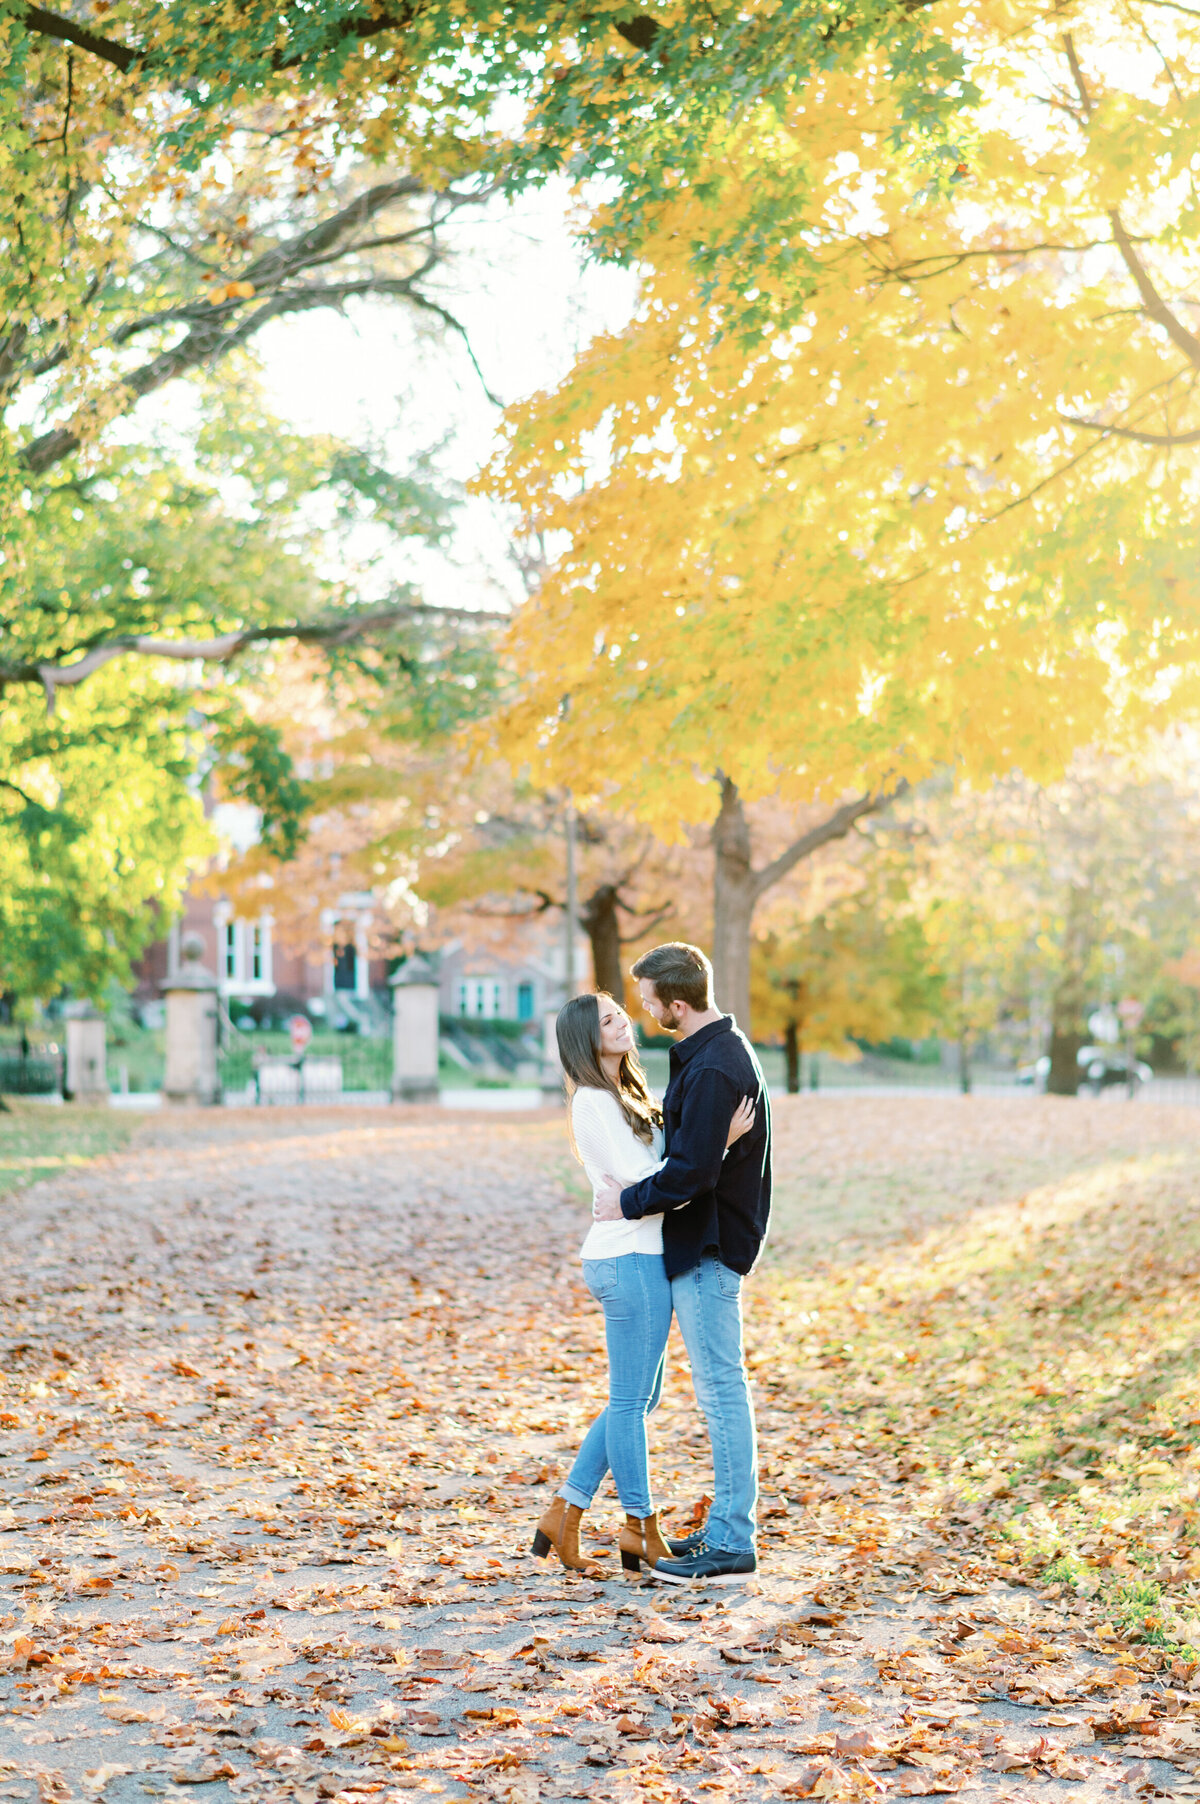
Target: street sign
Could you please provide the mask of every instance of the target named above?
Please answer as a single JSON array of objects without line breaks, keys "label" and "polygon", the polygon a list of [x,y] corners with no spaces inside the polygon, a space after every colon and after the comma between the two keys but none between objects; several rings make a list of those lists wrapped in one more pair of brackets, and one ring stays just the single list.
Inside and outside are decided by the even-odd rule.
[{"label": "street sign", "polygon": [[306,1016],[297,1014],[289,1018],[288,1025],[293,1053],[297,1055],[302,1055],[312,1039],[313,1029],[311,1022]]},{"label": "street sign", "polygon": [[1117,1012],[1124,1027],[1130,1032],[1136,1032],[1142,1021],[1145,1013],[1144,1004],[1139,1000],[1132,998],[1121,999],[1117,1006]]}]

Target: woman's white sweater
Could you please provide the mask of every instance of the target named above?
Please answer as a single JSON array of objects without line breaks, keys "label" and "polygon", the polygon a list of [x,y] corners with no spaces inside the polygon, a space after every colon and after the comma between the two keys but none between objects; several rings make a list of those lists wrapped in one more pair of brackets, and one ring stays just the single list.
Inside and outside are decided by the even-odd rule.
[{"label": "woman's white sweater", "polygon": [[[657,1170],[662,1163],[663,1139],[661,1130],[655,1128],[652,1146],[640,1141],[626,1122],[616,1099],[610,1092],[593,1087],[580,1087],[571,1100],[571,1120],[574,1142],[595,1195],[608,1176],[627,1186]],[[657,1214],[634,1221],[593,1222],[582,1248],[581,1257],[588,1260],[614,1257],[629,1253],[662,1254],[662,1216]]]}]

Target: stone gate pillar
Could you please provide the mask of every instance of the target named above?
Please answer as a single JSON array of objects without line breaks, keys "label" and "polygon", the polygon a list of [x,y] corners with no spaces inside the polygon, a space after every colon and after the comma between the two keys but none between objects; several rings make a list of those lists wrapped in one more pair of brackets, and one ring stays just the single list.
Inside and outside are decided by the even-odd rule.
[{"label": "stone gate pillar", "polygon": [[71,1100],[86,1103],[109,1102],[109,1091],[106,1073],[106,1023],[97,1010],[90,1008],[66,1020],[66,1092]]},{"label": "stone gate pillar", "polygon": [[427,960],[418,955],[407,960],[390,979],[393,995],[393,1058],[392,1101],[437,1102],[439,1097],[439,986],[437,974]]},{"label": "stone gate pillar", "polygon": [[166,1002],[166,1070],[163,1095],[170,1103],[208,1106],[219,1100],[217,1057],[218,1003],[218,978],[201,963],[204,947],[201,937],[191,933],[182,940],[180,969],[162,984]]}]

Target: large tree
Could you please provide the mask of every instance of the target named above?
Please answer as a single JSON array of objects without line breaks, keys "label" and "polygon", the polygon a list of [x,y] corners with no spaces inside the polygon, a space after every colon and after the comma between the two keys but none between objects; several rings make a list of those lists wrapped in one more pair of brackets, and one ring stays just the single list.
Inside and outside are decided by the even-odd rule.
[{"label": "large tree", "polygon": [[[281,317],[386,296],[454,327],[436,277],[448,216],[502,186],[510,190],[563,171],[609,177],[612,200],[596,232],[607,255],[635,256],[648,220],[678,185],[711,168],[712,153],[767,78],[785,96],[806,71],[872,45],[906,97],[915,134],[938,146],[960,100],[961,59],[944,47],[923,6],[866,0],[831,33],[822,4],[799,0],[760,11],[683,1],[654,16],[535,1],[519,13],[474,1],[251,0],[235,7],[128,0],[56,11],[9,0],[0,9],[0,410],[6,418],[0,461],[12,577],[27,483],[102,436],[112,420],[180,374],[215,362]],[[807,204],[808,172],[796,165],[769,198],[799,221]],[[744,252],[745,221],[737,241],[696,244],[697,268],[732,266]],[[498,97],[516,130],[495,129]]]},{"label": "large tree", "polygon": [[[215,669],[282,636],[336,648],[352,640],[386,663],[411,627],[410,608],[362,609],[353,593],[297,587],[318,611],[288,609],[270,579],[257,597],[193,560],[190,593],[144,551],[147,519],[139,500],[110,508],[101,535],[114,580],[98,584],[77,545],[93,528],[137,404],[183,377],[215,370],[280,318],[382,296],[454,331],[441,274],[449,219],[496,188],[540,181],[561,170],[608,176],[614,201],[595,234],[607,255],[636,255],[646,222],[677,187],[710,166],[712,146],[749,113],[766,80],[785,95],[803,72],[872,45],[908,98],[915,127],[933,146],[957,107],[960,60],[941,43],[924,7],[868,0],[831,32],[824,6],[811,0],[762,9],[675,3],[654,14],[534,3],[518,14],[472,1],[249,0],[234,7],[127,0],[46,8],[9,0],[0,6],[0,647],[0,676],[10,708],[4,778],[22,810],[22,773],[32,754],[58,761],[99,730],[89,718],[103,694],[109,747],[170,741],[157,710],[179,692],[161,659]],[[749,243],[742,221],[738,238],[695,245],[696,268],[733,268]],[[799,219],[808,203],[808,174],[797,166],[769,198]],[[210,496],[198,510],[177,499],[163,508],[189,535],[215,508]],[[41,695],[56,705],[54,732],[39,739],[32,726]],[[285,769],[260,736],[249,767]],[[112,492],[122,498],[137,481],[131,464]],[[498,97],[517,128],[496,130]],[[52,539],[59,521],[69,523],[63,555]]]},{"label": "large tree", "polygon": [[[208,417],[186,458],[156,444],[129,445],[100,472],[53,484],[39,496],[20,597],[0,609],[0,857],[6,895],[0,919],[0,990],[46,996],[66,985],[91,996],[101,992],[173,912],[188,871],[213,846],[202,819],[201,790],[245,800],[260,812],[263,856],[276,862],[294,857],[319,794],[299,773],[269,706],[275,648],[307,641],[321,661],[307,673],[309,688],[348,689],[386,715],[391,731],[414,742],[454,726],[487,696],[487,650],[469,622],[449,621],[403,590],[376,604],[357,601],[352,571],[335,581],[326,574],[347,530],[367,518],[396,538],[438,538],[445,529],[446,502],[426,481],[395,477],[355,446],[288,433],[227,384],[208,395]],[[314,502],[327,522],[320,532],[311,523]]]},{"label": "large tree", "polygon": [[[630,328],[591,347],[564,385],[517,414],[495,486],[568,546],[515,624],[511,652],[525,680],[503,740],[544,781],[563,781],[636,812],[658,831],[728,813],[729,784],[745,799],[772,793],[837,814],[948,765],[980,781],[1016,766],[1037,777],[1061,771],[1074,748],[1106,732],[1131,733],[1197,700],[1196,384],[1200,345],[1189,324],[1200,261],[1189,172],[1200,83],[1200,26],[1190,14],[1135,1],[1117,17],[1098,1],[1064,17],[1029,4],[956,13],[983,98],[977,142],[948,189],[913,198],[910,165],[895,151],[904,113],[876,58],[821,73],[731,141],[722,231],[757,215],[776,168],[802,164],[827,200],[811,230],[764,238],[751,298],[698,281],[692,247],[708,231],[708,197],[694,184],[659,209],[645,244],[645,302]],[[731,1001],[745,994],[738,963],[718,944]]]}]

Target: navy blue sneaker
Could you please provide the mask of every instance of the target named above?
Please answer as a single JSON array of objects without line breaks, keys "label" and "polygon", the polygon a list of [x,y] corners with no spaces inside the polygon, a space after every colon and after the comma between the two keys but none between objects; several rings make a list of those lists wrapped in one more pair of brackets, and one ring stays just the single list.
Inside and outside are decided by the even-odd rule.
[{"label": "navy blue sneaker", "polygon": [[655,1581],[684,1586],[695,1583],[736,1584],[753,1575],[758,1570],[754,1549],[736,1552],[713,1549],[703,1543],[692,1552],[682,1557],[659,1561],[652,1569],[651,1576]]}]

